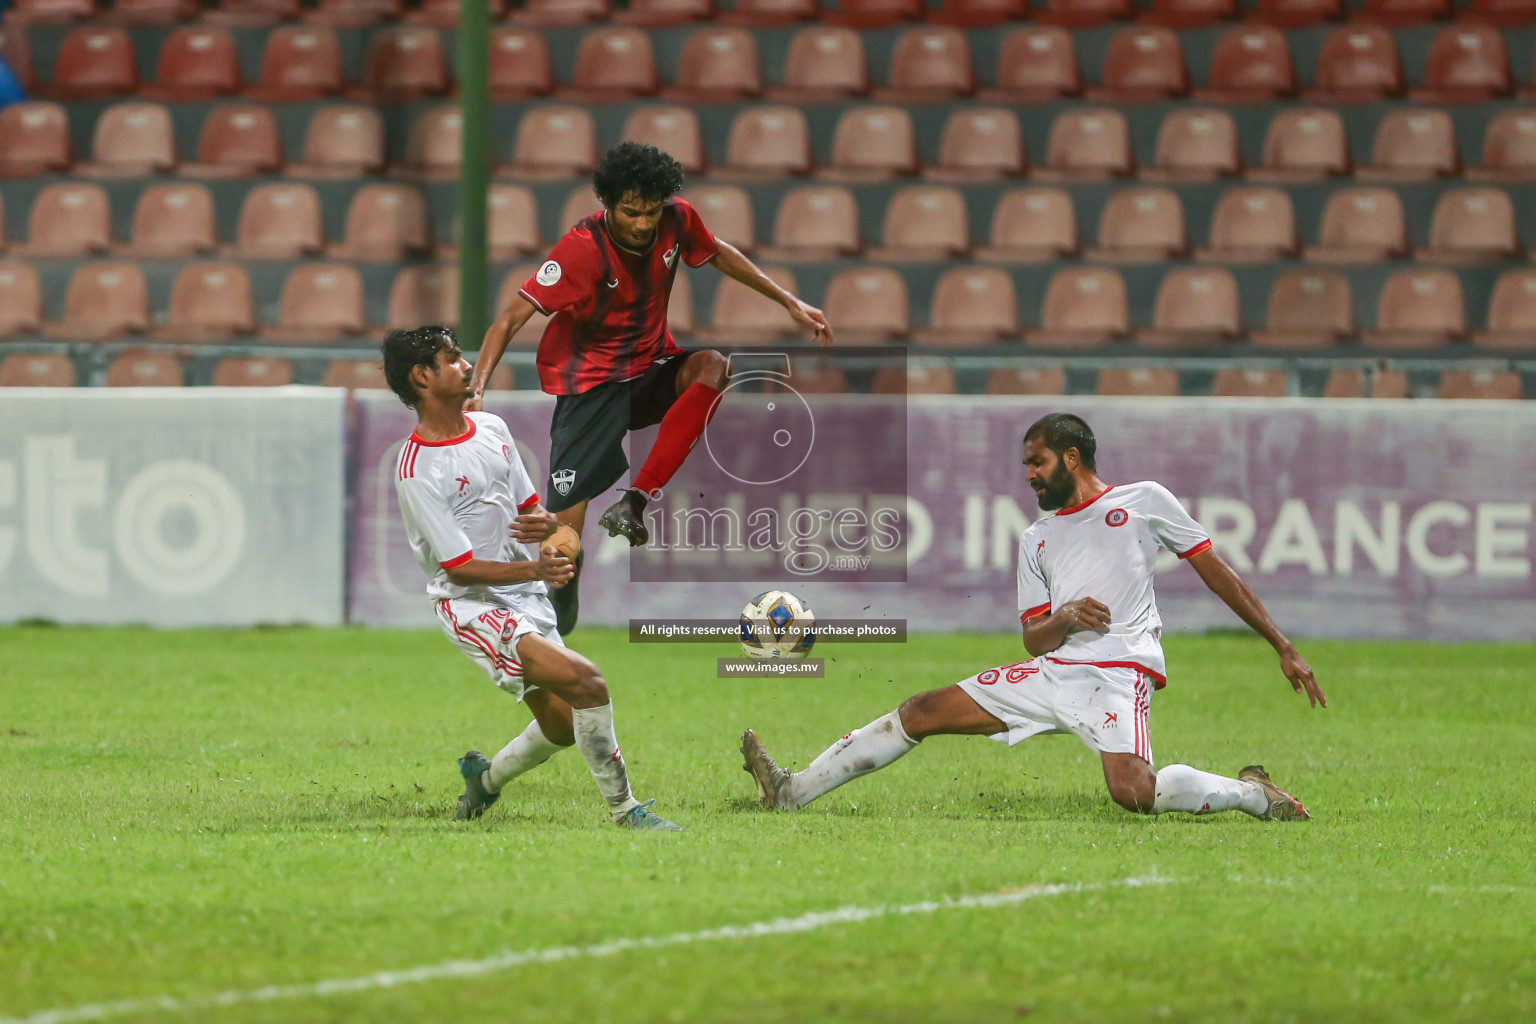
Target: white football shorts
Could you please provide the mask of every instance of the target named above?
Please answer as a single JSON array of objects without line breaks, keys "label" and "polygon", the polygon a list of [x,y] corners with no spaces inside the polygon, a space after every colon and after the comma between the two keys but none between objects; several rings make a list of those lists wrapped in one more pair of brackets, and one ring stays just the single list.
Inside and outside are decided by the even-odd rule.
[{"label": "white football shorts", "polygon": [[1007,726],[1007,730],[990,737],[1013,746],[1033,736],[1051,733],[1072,733],[1092,750],[1103,753],[1132,753],[1153,764],[1148,725],[1153,678],[1134,666],[1106,666],[1057,662],[1044,655],[1033,660],[990,668],[957,684],[980,706]]},{"label": "white football shorts", "polygon": [[507,605],[493,605],[467,599],[439,599],[435,605],[439,621],[444,631],[459,649],[482,668],[498,686],[521,701],[527,688],[518,654],[518,643],[523,636],[535,633],[554,645],[565,646],[555,626],[554,610],[546,598],[536,596],[527,600],[515,601]]}]

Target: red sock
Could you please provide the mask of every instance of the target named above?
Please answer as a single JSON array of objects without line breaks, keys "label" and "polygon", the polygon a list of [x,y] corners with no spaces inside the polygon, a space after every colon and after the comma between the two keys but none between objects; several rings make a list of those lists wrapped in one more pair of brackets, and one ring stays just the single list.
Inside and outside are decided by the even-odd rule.
[{"label": "red sock", "polygon": [[688,387],[664,416],[652,449],[632,485],[649,495],[666,484],[674,474],[702,435],[717,406],[721,392],[697,381]]}]

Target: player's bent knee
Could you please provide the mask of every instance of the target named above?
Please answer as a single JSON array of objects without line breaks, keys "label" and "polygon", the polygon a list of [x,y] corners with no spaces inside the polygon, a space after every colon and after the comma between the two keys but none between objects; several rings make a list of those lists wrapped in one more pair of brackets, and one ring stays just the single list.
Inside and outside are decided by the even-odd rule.
[{"label": "player's bent knee", "polygon": [[1148,814],[1152,812],[1155,799],[1155,784],[1142,779],[1115,779],[1108,782],[1109,793],[1113,801],[1123,808],[1134,813]]},{"label": "player's bent knee", "polygon": [[904,731],[915,741],[920,741],[936,732],[942,724],[942,717],[936,713],[936,696],[940,691],[931,691],[914,695],[906,700],[897,710]]},{"label": "player's bent knee", "polygon": [[568,689],[565,700],[575,708],[586,708],[599,707],[610,702],[610,696],[605,680],[595,665],[583,658],[575,667],[575,679]]}]

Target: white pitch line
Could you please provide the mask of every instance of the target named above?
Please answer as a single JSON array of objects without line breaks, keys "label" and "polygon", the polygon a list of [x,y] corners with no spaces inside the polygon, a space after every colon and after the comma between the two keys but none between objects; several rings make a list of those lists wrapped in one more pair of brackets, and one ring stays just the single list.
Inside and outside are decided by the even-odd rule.
[{"label": "white pitch line", "polygon": [[19,1018],[0,1018],[0,1024],[70,1024],[82,1021],[97,1021],[151,1011],[184,1012],[247,1004],[338,995],[448,979],[473,977],[530,964],[609,956],[625,951],[808,932],[839,924],[857,923],[883,917],[933,914],[942,910],[1004,907],[1047,896],[1124,887],[1169,884],[1176,880],[1155,877],[1129,878],[1117,882],[1038,885],[1010,891],[896,905],[851,906],[743,925],[730,925],[708,930],[620,939],[586,946],[564,946],[505,953],[480,960],[457,960],[399,971],[387,971],[361,977],[229,991],[206,996],[135,999],[47,1010]]}]

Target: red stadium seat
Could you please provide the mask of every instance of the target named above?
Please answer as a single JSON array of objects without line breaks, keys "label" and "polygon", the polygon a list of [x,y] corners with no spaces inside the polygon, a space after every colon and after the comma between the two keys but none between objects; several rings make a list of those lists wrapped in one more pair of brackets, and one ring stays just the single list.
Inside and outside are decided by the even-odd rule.
[{"label": "red stadium seat", "polygon": [[115,22],[137,25],[165,25],[195,17],[199,11],[195,0],[114,0],[110,18]]},{"label": "red stadium seat", "polygon": [[1291,257],[1297,253],[1297,236],[1293,204],[1288,193],[1275,187],[1232,188],[1222,195],[1213,214],[1208,248],[1200,252],[1201,258],[1224,263],[1260,262]]},{"label": "red stadium seat", "polygon": [[30,95],[36,88],[35,75],[27,29],[23,24],[8,24],[0,23],[0,59],[5,62],[25,93]]},{"label": "red stadium seat", "polygon": [[15,353],[0,359],[0,387],[21,387],[30,386],[53,387],[71,387],[75,385],[77,378],[74,366],[68,356],[56,353]]},{"label": "red stadium seat", "polygon": [[1009,176],[1021,176],[1029,169],[1019,122],[1011,110],[1001,107],[966,105],[951,112],[946,119],[941,137],[937,164],[925,170],[924,175],[937,180],[954,181],[988,180]]},{"label": "red stadium seat", "polygon": [[[452,29],[458,24],[461,10],[460,0],[421,0],[420,10],[407,11],[404,20],[414,24],[428,25],[433,27]],[[488,11],[490,20],[494,23],[505,17],[507,3],[503,0],[488,0]]]},{"label": "red stadium seat", "polygon": [[1315,87],[1304,94],[1309,100],[1327,103],[1345,103],[1373,101],[1403,92],[1403,76],[1398,49],[1393,33],[1377,25],[1355,24],[1331,30],[1323,41],[1318,58]]},{"label": "red stadium seat", "polygon": [[185,385],[182,367],[179,360],[172,353],[137,350],[128,350],[119,355],[109,366],[105,375],[104,382],[107,387],[181,387]]},{"label": "red stadium seat", "polygon": [[106,192],[98,185],[78,183],[61,183],[47,186],[35,196],[30,213],[28,243],[11,247],[16,255],[31,259],[74,258],[107,251],[111,244],[111,210]]},{"label": "red stadium seat", "polygon": [[903,103],[933,102],[971,94],[976,86],[970,47],[966,34],[959,29],[944,27],[906,29],[897,39],[894,47],[888,87],[877,91],[876,97],[886,102]]},{"label": "red stadium seat", "polygon": [[1405,256],[1409,247],[1402,201],[1395,190],[1388,188],[1348,188],[1333,193],[1324,209],[1319,232],[1319,245],[1306,250],[1307,259],[1318,262],[1349,263],[1373,263]]},{"label": "red stadium seat", "polygon": [[1258,0],[1256,10],[1252,18],[1257,21],[1283,28],[1295,28],[1316,25],[1324,21],[1340,17],[1343,12],[1342,0]]},{"label": "red stadium seat", "polygon": [[72,161],[67,118],[63,107],[55,103],[23,102],[9,105],[0,110],[0,178],[25,177],[67,169]]},{"label": "red stadium seat", "polygon": [[306,263],[295,266],[289,274],[282,290],[278,325],[261,330],[263,335],[277,341],[299,343],[327,342],[361,334],[367,326],[363,303],[363,283],[358,271],[348,264],[330,263]]},{"label": "red stadium seat", "polygon": [[407,141],[405,159],[397,171],[406,176],[438,181],[454,180],[459,176],[462,165],[462,118],[458,104],[441,104],[421,111],[411,124]]},{"label": "red stadium seat", "polygon": [[261,357],[226,357],[217,364],[212,380],[213,386],[234,387],[281,386],[293,383],[293,367],[290,361],[283,358]]},{"label": "red stadium seat", "polygon": [[1028,395],[1060,395],[1065,393],[1065,369],[1059,366],[1043,367],[1000,367],[991,371],[986,379],[985,394]]},{"label": "red stadium seat", "polygon": [[[710,327],[695,330],[695,334],[716,344],[735,345],[769,342],[795,336],[800,329],[780,304],[732,279],[723,279],[715,291]],[[790,292],[797,292],[794,275],[785,268],[766,266],[759,268],[771,279]]]},{"label": "red stadium seat", "polygon": [[1350,173],[1350,163],[1342,117],[1336,111],[1317,107],[1280,110],[1270,122],[1264,139],[1262,167],[1249,170],[1249,177],[1265,181],[1304,181]]},{"label": "red stadium seat", "polygon": [[335,33],[324,26],[278,27],[268,37],[261,64],[257,84],[244,93],[248,98],[260,101],[291,101],[315,99],[340,93],[344,85],[340,46]]},{"label": "red stadium seat", "polygon": [[447,55],[437,29],[423,27],[399,27],[383,31],[373,37],[366,57],[362,87],[355,98],[385,102],[400,102],[444,95],[451,87]]},{"label": "red stadium seat", "polygon": [[[1536,270],[1517,269],[1504,272],[1496,282],[1489,304],[1487,323],[1487,330],[1474,335],[1474,345],[1480,348],[1507,350],[1529,353],[1536,350]],[[0,333],[5,329],[0,323]],[[10,265],[0,265],[4,269]]]},{"label": "red stadium seat", "polygon": [[1105,396],[1171,397],[1180,394],[1180,385],[1177,371],[1166,367],[1111,367],[1099,370],[1095,394]]},{"label": "red stadium seat", "polygon": [[203,184],[155,184],[141,193],[135,211],[130,242],[120,250],[121,254],[140,259],[180,259],[212,251],[217,247],[216,223],[213,196]]},{"label": "red stadium seat", "polygon": [[1129,329],[1129,318],[1124,280],[1116,270],[1103,268],[1080,267],[1057,270],[1048,284],[1043,304],[1040,330],[1028,332],[1028,341],[1033,345],[1077,348],[1092,347],[1126,335]]},{"label": "red stadium seat", "polygon": [[580,102],[605,102],[629,99],[637,95],[650,95],[656,92],[659,84],[650,35],[637,27],[591,29],[581,40],[577,54],[572,87],[560,92],[569,99]]},{"label": "red stadium seat", "polygon": [[[847,378],[842,369],[834,363],[817,357],[801,357],[792,359],[792,372],[793,390],[801,394],[840,394],[848,392]],[[789,385],[783,385],[780,390],[789,390]]]},{"label": "red stadium seat", "polygon": [[1514,259],[1520,255],[1520,243],[1517,235],[1514,208],[1510,195],[1503,190],[1487,188],[1462,188],[1443,192],[1435,205],[1427,249],[1419,251],[1420,259],[1435,262],[1481,262]]},{"label": "red stadium seat", "polygon": [[[537,201],[532,191],[525,186],[499,183],[490,186],[487,199],[488,207],[487,240],[490,261],[504,261],[535,254],[540,251]],[[451,255],[457,251],[457,246],[440,247],[440,255]]]},{"label": "red stadium seat", "polygon": [[360,389],[371,390],[387,390],[388,386],[381,364],[375,359],[337,359],[330,363],[322,379],[322,386],[346,388],[350,390]]},{"label": "red stadium seat", "polygon": [[138,91],[140,82],[132,41],[125,28],[105,26],[86,26],[69,30],[61,43],[52,82],[44,93],[51,97],[73,100],[99,99]]},{"label": "red stadium seat", "polygon": [[1147,23],[1175,28],[1201,27],[1234,17],[1237,11],[1236,0],[1153,0],[1150,12],[1141,15],[1141,20]]},{"label": "red stadium seat", "polygon": [[851,191],[841,186],[807,186],[794,189],[785,194],[777,210],[771,259],[833,260],[856,254],[861,249],[857,203]]},{"label": "red stadium seat", "polygon": [[1413,98],[1423,101],[1441,103],[1483,101],[1495,96],[1509,95],[1514,89],[1509,59],[1503,36],[1498,29],[1485,25],[1461,24],[1439,30],[1430,45],[1424,88],[1413,91]]},{"label": "red stadium seat", "polygon": [[40,331],[43,319],[42,292],[37,271],[31,264],[15,260],[0,261],[0,339]]},{"label": "red stadium seat", "polygon": [[906,336],[911,330],[907,289],[903,279],[896,271],[881,267],[859,267],[837,272],[828,284],[823,307],[829,322],[836,325],[839,338],[845,337],[856,344],[892,340]]},{"label": "red stadium seat", "polygon": [[1063,27],[1046,25],[1015,29],[1003,38],[996,65],[995,86],[981,88],[977,94],[984,100],[1007,103],[1032,103],[1047,102],[1063,96],[1076,95],[1082,91],[1081,74],[1071,34]]},{"label": "red stadium seat", "polygon": [[354,194],[348,211],[344,242],[331,247],[329,254],[332,258],[360,262],[397,262],[409,254],[426,252],[432,247],[426,207],[421,191],[407,186],[390,184],[371,184],[363,187]]},{"label": "red stadium seat", "polygon": [[1196,99],[1225,103],[1261,102],[1296,94],[1297,82],[1291,51],[1285,33],[1271,26],[1247,25],[1226,29],[1217,41],[1212,57],[1209,87],[1195,89]]},{"label": "red stadium seat", "polygon": [[1360,19],[1391,27],[1417,24],[1447,17],[1450,13],[1450,0],[1364,0],[1363,10],[1357,14]]},{"label": "red stadium seat", "polygon": [[886,209],[882,234],[882,246],[868,255],[870,259],[888,261],[938,261],[962,257],[969,248],[968,216],[964,197],[957,188],[937,186],[912,186],[900,189],[893,194]]},{"label": "red stadium seat", "polygon": [[1361,341],[1370,346],[1397,348],[1419,348],[1443,345],[1467,333],[1460,277],[1450,270],[1411,269],[1396,272],[1385,282],[1379,295],[1375,330],[1363,333]]},{"label": "red stadium seat", "polygon": [[1357,177],[1378,180],[1403,181],[1459,174],[1460,160],[1452,119],[1445,111],[1407,109],[1390,111],[1378,125],[1373,147],[1372,165],[1356,169]]},{"label": "red stadium seat", "polygon": [[536,177],[566,177],[590,172],[597,165],[598,157],[595,126],[591,114],[582,108],[573,106],[544,106],[531,109],[521,118],[516,132],[510,169],[518,175]]},{"label": "red stadium seat", "polygon": [[748,253],[755,248],[754,214],[751,196],[741,187],[726,185],[696,185],[688,188],[684,196],[695,208],[713,235]]},{"label": "red stadium seat", "polygon": [[162,42],[154,84],[143,91],[147,98],[181,101],[201,100],[238,92],[242,84],[236,43],[232,35],[222,28],[189,26],[175,30]]},{"label": "red stadium seat", "polygon": [[1437,396],[1441,398],[1510,400],[1524,398],[1520,375],[1514,371],[1486,368],[1471,370],[1446,370],[1442,374]]},{"label": "red stadium seat", "polygon": [[1019,336],[1017,303],[1011,276],[1006,270],[994,267],[956,267],[945,272],[936,284],[930,308],[930,328],[914,332],[914,342],[930,346],[975,346]]},{"label": "red stadium seat", "polygon": [[[563,205],[559,223],[561,234],[586,217],[602,210],[602,205],[593,192],[590,181],[574,187]],[[531,271],[518,282],[519,286],[531,276]]]},{"label": "red stadium seat", "polygon": [[753,34],[742,28],[717,27],[696,29],[686,40],[681,53],[675,86],[663,91],[668,98],[685,103],[704,103],[728,101],[761,94],[763,87],[757,44]]},{"label": "red stadium seat", "polygon": [[1466,169],[1466,177],[1477,180],[1502,181],[1511,182],[1536,180],[1536,114],[1523,109],[1510,109],[1498,113],[1488,122],[1484,135],[1481,166]]},{"label": "red stadium seat", "polygon": [[176,163],[173,123],[168,109],[158,103],[119,103],[101,112],[94,127],[91,163],[77,166],[76,173],[99,177],[138,177],[171,171]]},{"label": "red stadium seat", "polygon": [[166,324],[155,331],[156,336],[185,341],[221,341],[252,333],[256,326],[250,281],[246,271],[239,263],[192,263],[182,269],[173,284]]},{"label": "red stadium seat", "polygon": [[651,27],[675,25],[689,22],[714,20],[715,6],[713,0],[631,0],[626,10],[614,12],[613,18],[615,22],[639,25]]},{"label": "red stadium seat", "polygon": [[537,26],[558,26],[571,25],[606,18],[610,12],[609,0],[525,0],[523,8],[512,13],[508,18],[512,22]]},{"label": "red stadium seat", "polygon": [[806,174],[811,168],[811,146],[805,115],[799,108],[788,106],[754,106],[741,110],[732,122],[727,144],[726,167],[721,169],[732,175],[754,177],[776,177],[792,174]]},{"label": "red stadium seat", "polygon": [[1023,20],[1029,16],[1030,6],[1028,0],[944,0],[941,11],[928,11],[928,19],[936,23],[966,28],[989,28],[1008,22]]},{"label": "red stadium seat", "polygon": [[922,17],[924,10],[922,0],[838,0],[836,10],[823,9],[822,19],[829,23],[868,28],[890,25],[903,20],[911,20]]},{"label": "red stadium seat", "polygon": [[211,109],[204,122],[199,145],[197,163],[182,165],[181,173],[204,177],[232,177],[271,173],[279,169],[282,163],[279,132],[273,111],[266,106],[247,104],[232,104]]},{"label": "red stadium seat", "polygon": [[1369,397],[1373,399],[1391,398],[1396,399],[1404,399],[1412,397],[1406,372],[1399,370],[1377,369],[1372,375],[1370,384]]},{"label": "red stadium seat", "polygon": [[1158,262],[1184,253],[1187,248],[1183,206],[1178,194],[1167,188],[1128,188],[1115,193],[1103,207],[1098,232],[1098,247],[1088,254],[1095,259],[1118,262]]},{"label": "red stadium seat", "polygon": [[66,293],[63,321],[45,327],[46,333],[57,338],[73,340],[104,340],[117,336],[144,332],[149,326],[149,303],[145,280],[138,266],[130,262],[95,262],[82,265],[72,276]]},{"label": "red stadium seat", "polygon": [[402,0],[319,0],[318,10],[305,14],[308,19],[324,24],[340,27],[356,27],[372,25],[387,20],[398,19],[404,12]]},{"label": "red stadium seat", "polygon": [[1092,179],[1128,174],[1135,170],[1125,115],[1112,108],[1088,108],[1063,111],[1056,116],[1050,130],[1044,167],[1036,172],[1042,179]]},{"label": "red stadium seat", "polygon": [[19,24],[40,23],[57,23],[90,18],[96,13],[95,0],[16,0],[6,19]]},{"label": "red stadium seat", "polygon": [[490,48],[489,86],[493,102],[504,103],[549,93],[555,88],[552,61],[547,41],[542,33],[529,29],[500,27],[492,31]]},{"label": "red stadium seat", "polygon": [[386,326],[391,329],[409,329],[426,324],[457,325],[459,317],[459,274],[456,264],[440,265],[418,265],[402,268],[394,278],[389,297]]},{"label": "red stadium seat", "polygon": [[866,56],[862,36],[853,29],[828,26],[813,26],[797,30],[791,40],[784,67],[783,86],[768,89],[769,98],[789,102],[814,102],[865,94],[869,88]]},{"label": "red stadium seat", "polygon": [[1236,124],[1229,112],[1217,109],[1194,108],[1173,110],[1164,117],[1159,129],[1153,166],[1143,171],[1143,177],[1149,180],[1173,180],[1180,181],[1208,179],[1241,173],[1242,161]]},{"label": "red stadium seat", "polygon": [[1268,304],[1266,331],[1253,334],[1254,344],[1263,347],[1286,349],[1306,349],[1330,346],[1355,333],[1355,325],[1349,280],[1341,274],[1329,271],[1295,270],[1284,273],[1273,283]]},{"label": "red stadium seat", "polygon": [[289,167],[289,173],[295,176],[322,178],[349,178],[380,171],[385,160],[383,119],[378,110],[368,106],[328,105],[316,110],[308,123],[303,163]]},{"label": "red stadium seat", "polygon": [[1044,11],[1035,10],[1036,19],[1043,23],[1075,27],[1091,27],[1112,20],[1129,18],[1132,14],[1132,0],[1049,0]]},{"label": "red stadium seat", "polygon": [[1284,369],[1248,369],[1225,366],[1217,371],[1213,381],[1212,394],[1217,397],[1285,397],[1289,392],[1290,374]]},{"label": "red stadium seat", "polygon": [[720,12],[719,21],[757,26],[773,26],[819,18],[820,11],[817,0],[734,0],[729,10]]},{"label": "red stadium seat", "polygon": [[677,159],[686,174],[702,173],[705,164],[704,147],[697,115],[690,106],[650,106],[636,109],[626,118],[620,139],[653,145]]},{"label": "red stadium seat", "polygon": [[218,7],[204,9],[201,16],[203,22],[229,26],[264,26],[299,17],[301,13],[300,0],[219,0]]},{"label": "red stadium seat", "polygon": [[824,177],[836,180],[876,179],[915,173],[917,166],[915,131],[911,114],[899,106],[861,106],[848,109],[839,117],[834,133],[832,152],[832,168],[819,172]]},{"label": "red stadium seat", "polygon": [[1218,268],[1183,267],[1169,271],[1161,281],[1154,304],[1152,330],[1138,332],[1137,341],[1142,344],[1187,347],[1201,346],[1237,337],[1243,330],[1237,284],[1230,271]]},{"label": "red stadium seat", "polygon": [[1000,198],[995,208],[991,224],[989,245],[976,251],[977,258],[991,261],[1015,263],[1035,263],[1051,261],[1075,253],[1078,247],[1075,212],[1071,197],[1064,189],[1035,187],[1010,190]]},{"label": "red stadium seat", "polygon": [[1494,25],[1509,26],[1528,25],[1536,21],[1536,0],[1472,0],[1471,6],[1476,20]]},{"label": "red stadium seat", "polygon": [[926,359],[910,359],[904,367],[887,366],[878,370],[874,376],[872,390],[876,394],[956,394],[956,385],[953,370],[943,363]]},{"label": "red stadium seat", "polygon": [[1167,28],[1141,26],[1119,30],[1112,38],[1101,69],[1101,86],[1087,90],[1088,98],[1102,102],[1119,103],[1146,102],[1184,95],[1190,90],[1183,52],[1177,33]]},{"label": "red stadium seat", "polygon": [[246,259],[293,259],[322,252],[324,245],[320,197],[315,187],[305,184],[276,183],[259,185],[247,193],[240,213],[236,242],[229,254]]}]

